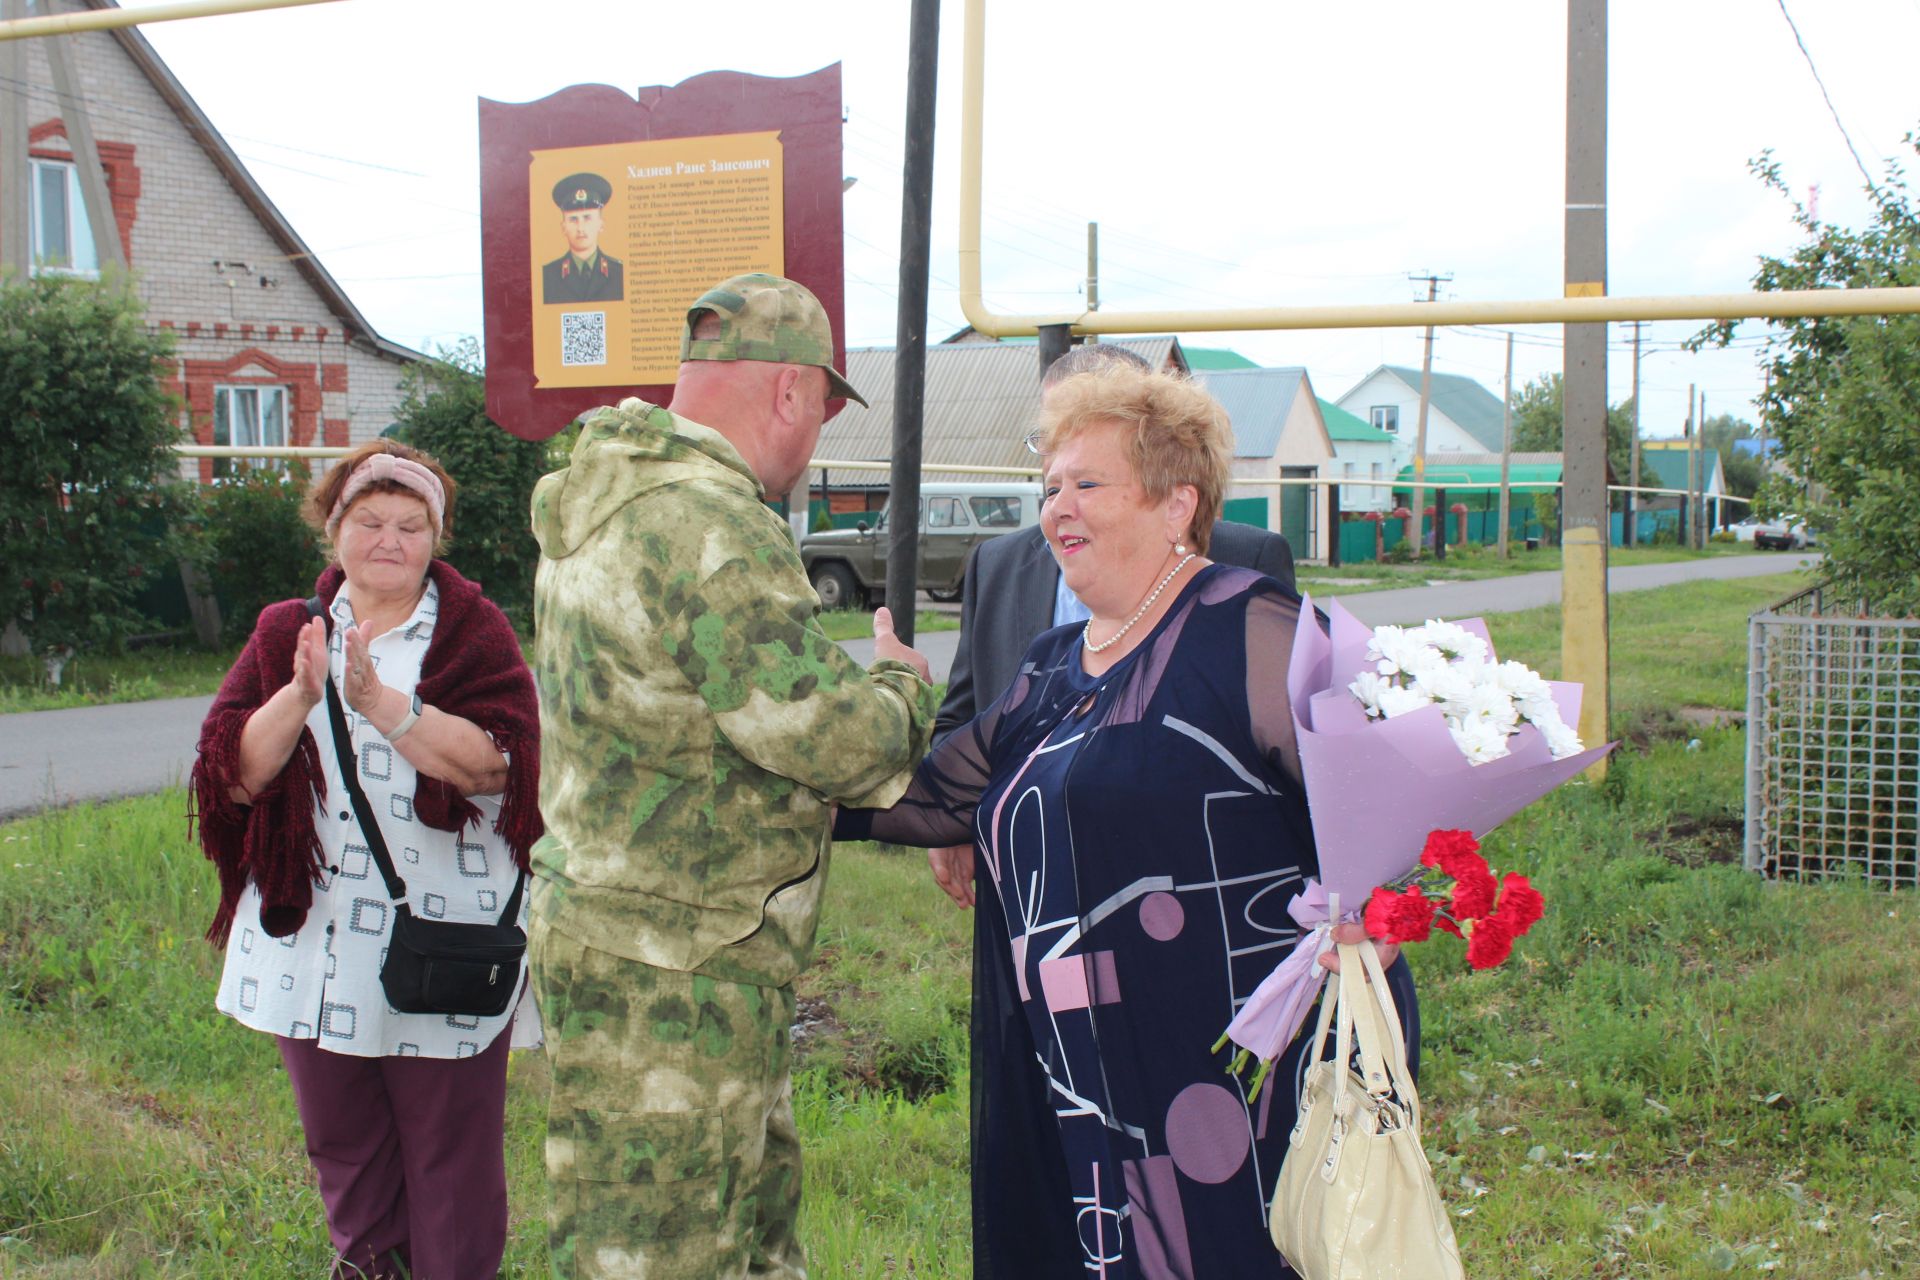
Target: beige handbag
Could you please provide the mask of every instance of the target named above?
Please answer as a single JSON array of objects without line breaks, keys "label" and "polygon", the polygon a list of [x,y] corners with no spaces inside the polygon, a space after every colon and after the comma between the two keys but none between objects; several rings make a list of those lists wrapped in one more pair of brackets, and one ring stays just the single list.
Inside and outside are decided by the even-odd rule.
[{"label": "beige handbag", "polygon": [[[1314,1045],[1270,1214],[1270,1235],[1287,1262],[1305,1280],[1465,1280],[1457,1244],[1420,1141],[1421,1107],[1408,1067],[1399,1018],[1373,947],[1340,945],[1341,970],[1322,999]],[[1336,1029],[1334,1060],[1322,1062],[1330,1021]],[[1362,1067],[1358,1075],[1349,1067],[1356,1038]]]}]

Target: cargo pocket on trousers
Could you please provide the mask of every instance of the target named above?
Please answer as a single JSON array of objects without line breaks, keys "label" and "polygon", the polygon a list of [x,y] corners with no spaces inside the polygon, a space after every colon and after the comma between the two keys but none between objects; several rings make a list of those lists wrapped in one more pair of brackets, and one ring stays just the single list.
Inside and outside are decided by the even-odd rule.
[{"label": "cargo pocket on trousers", "polygon": [[719,1226],[720,1192],[725,1173],[722,1120],[718,1111],[663,1113],[614,1113],[577,1109],[574,1120],[574,1151],[578,1218],[589,1233],[605,1240],[622,1237],[634,1242],[674,1239],[691,1234],[715,1232]]}]

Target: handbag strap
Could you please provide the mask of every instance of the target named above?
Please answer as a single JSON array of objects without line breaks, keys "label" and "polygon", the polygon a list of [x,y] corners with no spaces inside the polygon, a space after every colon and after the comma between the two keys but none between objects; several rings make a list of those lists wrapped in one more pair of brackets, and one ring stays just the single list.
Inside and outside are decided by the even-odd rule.
[{"label": "handbag strap", "polygon": [[[334,746],[341,777],[360,827],[392,900],[404,904],[407,900],[407,887],[393,863],[382,829],[358,780],[358,772],[349,729],[339,693],[329,672],[323,677]],[[499,922],[504,925],[516,921],[525,886],[526,872],[521,870]],[[326,618],[329,635],[331,631],[331,619],[320,596],[315,595],[306,602],[310,615]]]},{"label": "handbag strap", "polygon": [[1361,1081],[1368,1093],[1376,1097],[1383,1097],[1391,1093],[1393,1085],[1383,1047],[1384,1038],[1375,1022],[1377,1011],[1367,993],[1368,971],[1362,963],[1362,953],[1372,953],[1371,945],[1343,944],[1338,948],[1341,959],[1340,982],[1340,1008],[1336,1016],[1344,1023],[1349,1024],[1361,1064]]},{"label": "handbag strap", "polygon": [[1408,1063],[1404,1036],[1398,1011],[1376,952],[1369,946],[1357,948],[1369,979],[1374,998],[1367,1003],[1369,1029],[1367,1033],[1377,1037],[1391,1080],[1392,1091],[1407,1108],[1415,1133],[1422,1129],[1422,1106]]}]

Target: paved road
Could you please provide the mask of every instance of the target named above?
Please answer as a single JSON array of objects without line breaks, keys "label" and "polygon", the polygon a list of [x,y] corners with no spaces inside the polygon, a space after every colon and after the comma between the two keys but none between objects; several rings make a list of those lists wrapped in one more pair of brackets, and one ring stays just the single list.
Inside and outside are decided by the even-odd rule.
[{"label": "paved road", "polygon": [[211,695],[0,716],[0,819],[78,800],[102,800],[144,794],[183,783],[192,764],[199,725],[212,701]]},{"label": "paved road", "polygon": [[[1455,618],[1521,610],[1559,603],[1563,578],[1559,570],[1506,577],[1341,596],[1336,588],[1327,592],[1367,625],[1418,623],[1433,617]],[[1612,568],[1608,574],[1608,594],[1655,588],[1708,579],[1737,579],[1790,573],[1819,560],[1818,555],[1789,553],[1708,559]]]},{"label": "paved road", "polygon": [[[212,699],[199,697],[0,716],[0,819],[49,805],[143,794],[180,784],[188,773],[199,724]],[[1555,603],[1560,599],[1560,573],[1553,572],[1338,597],[1355,615],[1370,625],[1511,611]],[[1789,572],[1812,559],[1798,555],[1723,558],[1621,568],[1609,572],[1610,592],[1646,589],[1692,580],[1741,578]],[[918,637],[938,682],[947,679],[959,633],[947,630]],[[872,640],[851,640],[843,645],[862,664],[871,660]]]}]

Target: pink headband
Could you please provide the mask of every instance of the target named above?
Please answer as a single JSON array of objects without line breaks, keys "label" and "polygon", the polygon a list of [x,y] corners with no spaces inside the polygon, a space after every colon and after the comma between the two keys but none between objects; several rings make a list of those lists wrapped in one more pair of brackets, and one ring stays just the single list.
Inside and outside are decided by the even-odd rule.
[{"label": "pink headband", "polygon": [[351,473],[328,518],[327,527],[329,537],[334,536],[345,511],[367,487],[377,481],[393,481],[416,493],[427,505],[436,533],[444,526],[445,489],[432,471],[419,463],[387,453],[378,453],[370,456]]}]

